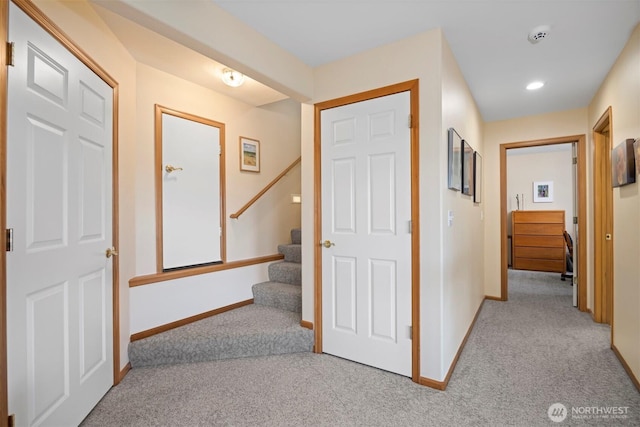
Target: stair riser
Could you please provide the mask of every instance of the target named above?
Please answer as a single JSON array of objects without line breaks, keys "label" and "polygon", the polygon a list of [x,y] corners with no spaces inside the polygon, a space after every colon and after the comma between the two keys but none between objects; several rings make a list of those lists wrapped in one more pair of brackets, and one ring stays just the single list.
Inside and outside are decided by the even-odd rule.
[{"label": "stair riser", "polygon": [[[312,351],[313,345],[313,331],[300,329],[301,330],[267,336],[263,335],[247,336],[234,339],[214,339],[198,342],[191,342],[188,347],[171,348],[145,349],[139,352],[130,351],[130,360],[132,368],[137,368],[147,366],[201,362],[227,359],[262,356]],[[144,357],[150,354],[154,357]]]},{"label": "stair riser", "polygon": [[302,277],[302,269],[300,264],[294,263],[281,262],[277,263],[273,263],[268,266],[269,281],[285,283],[293,285],[301,285]]},{"label": "stair riser", "polygon": [[301,289],[299,286],[273,282],[264,282],[252,286],[252,290],[254,298],[254,304],[276,308],[297,313],[301,313]]},{"label": "stair riser", "polygon": [[301,244],[301,229],[297,228],[299,229],[292,229],[291,232],[291,242],[294,244]]},{"label": "stair riser", "polygon": [[297,244],[292,244],[288,245],[278,245],[278,253],[285,255],[285,262],[301,263],[301,246]]}]

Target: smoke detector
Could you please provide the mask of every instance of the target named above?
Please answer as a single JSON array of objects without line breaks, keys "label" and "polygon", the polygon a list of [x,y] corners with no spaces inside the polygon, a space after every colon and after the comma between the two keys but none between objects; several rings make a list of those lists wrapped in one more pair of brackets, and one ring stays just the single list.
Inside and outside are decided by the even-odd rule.
[{"label": "smoke detector", "polygon": [[535,44],[546,38],[549,35],[551,28],[549,25],[542,25],[537,27],[536,27],[530,32],[528,36],[528,40],[533,44]]}]

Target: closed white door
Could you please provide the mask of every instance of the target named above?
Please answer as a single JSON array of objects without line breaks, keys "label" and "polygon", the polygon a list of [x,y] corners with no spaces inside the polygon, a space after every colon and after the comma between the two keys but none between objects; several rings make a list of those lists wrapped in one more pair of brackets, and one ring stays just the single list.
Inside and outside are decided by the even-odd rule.
[{"label": "closed white door", "polygon": [[214,263],[222,261],[221,172],[221,134],[222,124],[212,121],[180,113],[171,114],[169,110],[158,107],[161,111],[162,131],[161,145],[162,159],[162,247],[162,266],[164,270]]},{"label": "closed white door", "polygon": [[46,425],[65,426],[78,425],[113,384],[112,260],[104,256],[112,241],[112,89],[17,7],[11,3],[9,19],[9,40],[15,43],[14,67],[9,67],[7,151],[7,227],[13,229],[13,251],[7,253],[8,404],[10,413],[15,413],[17,425]]},{"label": "closed white door", "polygon": [[322,250],[322,322],[323,352],[407,376],[412,375],[411,314],[411,175],[410,152],[411,142],[409,122],[410,108],[410,92],[396,94],[321,111],[322,175],[322,229],[324,244]]}]

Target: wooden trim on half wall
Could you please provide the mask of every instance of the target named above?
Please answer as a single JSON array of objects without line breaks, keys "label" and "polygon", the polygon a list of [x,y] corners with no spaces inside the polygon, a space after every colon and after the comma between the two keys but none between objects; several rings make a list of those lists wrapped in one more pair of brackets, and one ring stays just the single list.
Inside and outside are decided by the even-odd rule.
[{"label": "wooden trim on half wall", "polygon": [[578,253],[578,269],[577,273],[578,283],[578,309],[585,312],[587,308],[587,292],[586,245],[587,235],[586,218],[587,214],[586,203],[586,168],[586,135],[573,135],[562,137],[500,144],[500,211],[501,271],[501,291],[500,300],[507,301],[508,297],[508,289],[507,230],[507,186],[506,169],[507,165],[506,152],[510,149],[570,143],[577,143],[577,177],[578,205],[576,214],[578,218],[578,239],[577,243]]},{"label": "wooden trim on half wall", "polygon": [[145,285],[197,275],[210,273],[239,268],[268,262],[277,261],[284,259],[284,255],[280,254],[274,254],[265,256],[243,260],[233,261],[222,264],[189,268],[182,270],[176,270],[140,276],[137,276],[129,280],[129,288]]},{"label": "wooden trim on half wall", "polygon": [[[319,243],[322,239],[321,214],[322,210],[321,189],[321,113],[324,110],[403,92],[410,91],[411,125],[411,210],[412,232],[411,239],[412,261],[411,283],[412,303],[412,325],[413,329],[412,350],[412,379],[416,384],[420,382],[420,262],[420,253],[419,168],[419,79],[401,83],[315,104],[314,121],[314,241]],[[322,354],[322,259],[321,246],[317,244],[314,247],[314,277],[315,281],[314,296],[314,312],[315,335],[314,351]]]}]

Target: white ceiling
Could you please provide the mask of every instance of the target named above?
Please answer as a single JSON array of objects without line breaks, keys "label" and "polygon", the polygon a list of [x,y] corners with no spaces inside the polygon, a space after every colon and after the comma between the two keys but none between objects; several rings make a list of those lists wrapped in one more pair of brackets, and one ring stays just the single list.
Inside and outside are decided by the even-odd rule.
[{"label": "white ceiling", "polygon": [[105,22],[137,61],[155,68],[177,76],[207,88],[239,100],[247,104],[257,106],[271,103],[288,97],[254,80],[247,77],[242,87],[232,88],[221,82],[222,71],[226,66],[138,24],[94,3],[94,8]]},{"label": "white ceiling", "polygon": [[[435,28],[441,27],[486,122],[563,110],[586,107],[640,20],[640,0],[200,0],[213,2],[310,66],[315,67],[380,45]],[[136,30],[119,17],[110,16],[105,20],[139,61],[149,63],[158,52],[148,52],[144,44],[136,43],[144,30]],[[527,40],[528,32],[541,25],[551,25],[548,37],[534,45]],[[545,87],[535,92],[525,91],[525,85],[533,80],[546,81]],[[97,7],[103,18],[111,13]],[[158,61],[154,66],[163,69]]]},{"label": "white ceiling", "polygon": [[[369,0],[211,0],[311,66],[318,66],[393,41],[434,28],[442,28],[485,121],[492,121],[587,106],[640,19],[640,0]],[[534,45],[527,40],[530,30],[546,23],[552,27],[547,38]],[[532,80],[544,80],[547,86],[536,92],[527,92],[524,87]]]}]

